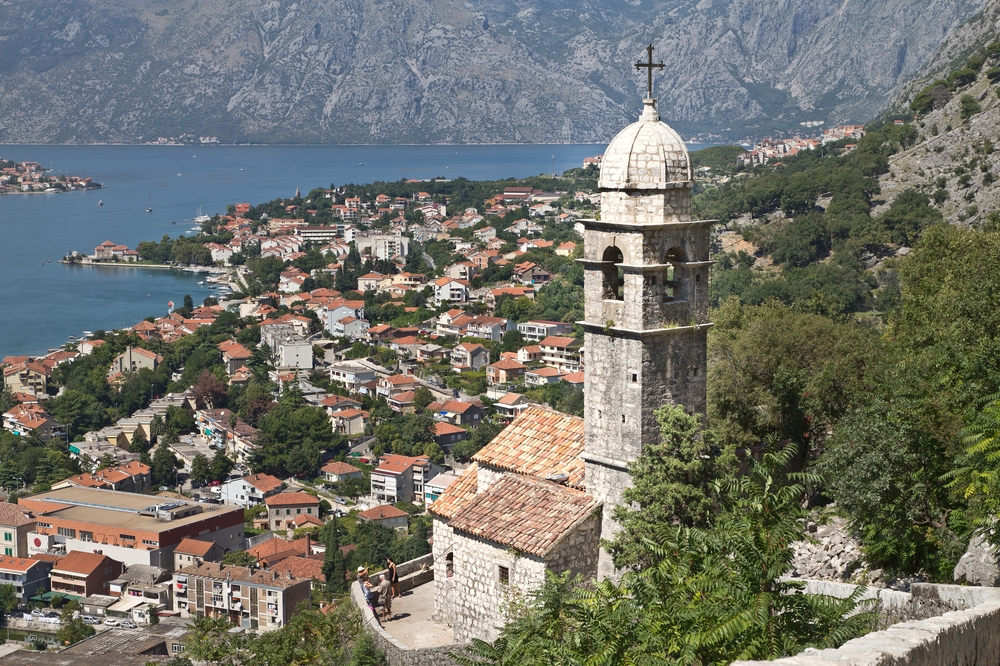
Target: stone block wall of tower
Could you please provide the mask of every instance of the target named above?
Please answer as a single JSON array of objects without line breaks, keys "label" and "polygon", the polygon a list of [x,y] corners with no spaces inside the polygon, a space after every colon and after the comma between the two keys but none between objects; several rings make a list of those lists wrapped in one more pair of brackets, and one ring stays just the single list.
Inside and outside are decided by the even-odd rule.
[{"label": "stone block wall of tower", "polygon": [[[661,440],[655,412],[666,404],[682,405],[687,412],[705,414],[708,316],[709,238],[710,222],[691,220],[691,168],[686,149],[674,131],[659,121],[654,100],[644,100],[645,109],[639,121],[621,131],[606,151],[599,183],[602,187],[601,220],[584,221],[585,346],[587,361],[585,392],[585,451],[587,492],[603,502],[602,538],[611,539],[619,528],[612,515],[630,481],[628,465],[641,455],[643,447]],[[601,551],[598,576],[615,575],[608,553]]]}]

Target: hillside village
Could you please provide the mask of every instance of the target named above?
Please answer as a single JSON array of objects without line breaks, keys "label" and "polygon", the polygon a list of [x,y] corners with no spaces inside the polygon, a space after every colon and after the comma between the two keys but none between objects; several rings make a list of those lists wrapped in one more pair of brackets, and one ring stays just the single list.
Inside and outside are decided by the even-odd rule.
[{"label": "hillside village", "polygon": [[[576,220],[594,215],[600,196],[586,191],[542,192],[530,187],[511,187],[449,216],[447,199],[418,190],[410,197],[352,196],[342,188],[316,191],[266,208],[240,203],[204,224],[204,233],[188,242],[218,270],[219,297],[182,306],[119,331],[98,333],[45,355],[3,358],[3,438],[16,437],[15,451],[67,440],[69,454],[29,474],[13,456],[0,461],[0,483],[18,504],[0,503],[0,531],[10,530],[12,540],[0,558],[0,574],[18,582],[18,605],[26,609],[76,599],[91,626],[138,625],[195,614],[185,590],[235,574],[222,560],[237,552],[247,569],[241,619],[248,628],[266,630],[284,626],[309,588],[326,589],[324,525],[338,515],[345,570],[403,551],[406,561],[430,552],[426,506],[452,485],[479,449],[527,409],[583,413],[584,352],[578,325],[583,276],[575,259],[583,249]],[[95,249],[91,261],[155,261],[162,244],[142,244],[136,251],[108,240]],[[247,615],[256,570],[269,573],[266,588],[280,588],[265,617]],[[276,442],[277,433],[305,423],[312,435]],[[115,514],[133,512],[132,535],[113,528]],[[371,551],[374,526],[398,537]],[[319,211],[335,217],[336,224],[318,224]],[[164,531],[164,516],[185,529]],[[98,386],[92,398],[80,395],[85,386]],[[66,508],[75,506],[88,506],[86,517]]]}]

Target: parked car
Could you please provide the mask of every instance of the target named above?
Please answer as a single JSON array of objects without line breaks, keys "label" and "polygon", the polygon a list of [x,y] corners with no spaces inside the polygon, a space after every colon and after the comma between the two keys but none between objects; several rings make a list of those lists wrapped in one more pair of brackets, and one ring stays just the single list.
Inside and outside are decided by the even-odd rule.
[{"label": "parked car", "polygon": [[40,617],[43,616],[43,612],[41,610],[37,609],[33,609],[30,614],[36,617]]},{"label": "parked car", "polygon": [[120,623],[120,627],[124,628],[135,629],[139,626],[134,622],[130,620],[125,620]]},{"label": "parked car", "polygon": [[104,621],[104,625],[111,627],[115,627],[120,625],[120,621],[118,619],[114,618],[109,618]]},{"label": "parked car", "polygon": [[94,625],[101,624],[101,620],[93,616],[86,615],[82,617],[82,621],[87,624]]},{"label": "parked car", "polygon": [[162,485],[159,488],[160,491],[166,491],[171,489],[168,486]]},{"label": "parked car", "polygon": [[336,502],[340,504],[346,504],[346,499],[342,497],[338,496],[334,498],[335,502]]},{"label": "parked car", "polygon": [[217,480],[213,480],[207,484],[211,487],[216,487],[221,485],[221,482]]}]

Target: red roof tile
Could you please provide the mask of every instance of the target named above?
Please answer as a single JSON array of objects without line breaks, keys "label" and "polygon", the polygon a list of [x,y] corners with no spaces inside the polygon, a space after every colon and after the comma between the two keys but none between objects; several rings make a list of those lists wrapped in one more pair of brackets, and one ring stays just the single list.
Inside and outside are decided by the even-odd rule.
[{"label": "red roof tile", "polygon": [[463,532],[541,557],[547,556],[569,532],[600,505],[597,499],[583,492],[565,487],[553,482],[519,475],[505,475],[486,491],[472,499],[459,514],[451,520],[450,525],[454,530]]},{"label": "red roof tile", "polygon": [[552,475],[565,474],[569,476],[569,485],[583,488],[585,465],[580,457],[584,447],[584,422],[581,418],[535,406],[525,410],[478,453],[472,458],[480,463],[505,470],[542,478]]}]

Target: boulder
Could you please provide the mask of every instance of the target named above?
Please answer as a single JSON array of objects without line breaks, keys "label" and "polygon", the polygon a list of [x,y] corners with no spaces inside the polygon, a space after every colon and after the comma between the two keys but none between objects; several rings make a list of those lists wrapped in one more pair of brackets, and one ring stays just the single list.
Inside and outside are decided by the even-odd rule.
[{"label": "boulder", "polygon": [[987,587],[995,587],[1000,586],[1000,566],[997,561],[996,550],[982,535],[976,535],[971,540],[966,552],[960,559],[954,570],[954,581]]}]

